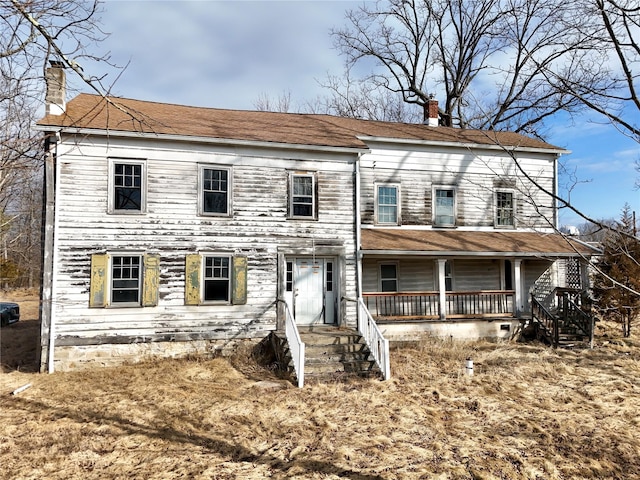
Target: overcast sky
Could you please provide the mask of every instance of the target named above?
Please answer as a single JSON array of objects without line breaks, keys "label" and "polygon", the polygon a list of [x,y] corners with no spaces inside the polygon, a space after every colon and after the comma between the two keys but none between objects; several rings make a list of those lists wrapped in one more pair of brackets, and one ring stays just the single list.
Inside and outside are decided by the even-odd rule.
[{"label": "overcast sky", "polygon": [[[128,66],[114,85],[112,93],[127,98],[219,108],[254,109],[260,95],[276,98],[290,92],[293,108],[324,93],[318,82],[329,74],[338,75],[343,71],[343,60],[333,46],[330,29],[345,25],[345,11],[357,7],[361,2],[330,0],[193,1],[125,0],[106,0],[101,24],[110,37],[98,47],[110,53],[112,62]],[[634,189],[635,180],[640,176],[634,169],[634,162],[640,158],[640,145],[624,137],[609,126],[597,123],[587,116],[575,124],[559,120],[547,141],[574,152],[562,160],[581,181],[571,193],[572,203],[594,218],[618,218],[625,201],[640,215],[640,191]],[[574,216],[563,212],[560,219],[563,224],[582,223]]]}]

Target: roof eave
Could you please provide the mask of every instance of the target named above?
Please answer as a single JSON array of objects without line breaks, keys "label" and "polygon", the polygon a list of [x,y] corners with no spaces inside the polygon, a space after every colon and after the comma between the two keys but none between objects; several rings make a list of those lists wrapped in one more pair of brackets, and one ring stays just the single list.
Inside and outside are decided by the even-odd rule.
[{"label": "roof eave", "polygon": [[303,151],[307,151],[311,150],[324,152],[357,154],[370,152],[370,148],[362,147],[334,146],[328,145],[297,144],[282,142],[274,142],[211,137],[180,135],[146,132],[137,132],[117,130],[92,129],[86,128],[75,128],[66,126],[37,124],[34,128],[38,131],[47,132],[54,132],[62,134],[89,136],[104,136],[118,138],[129,138],[144,139],[151,138],[168,141],[217,145],[254,147]]},{"label": "roof eave", "polygon": [[568,252],[511,252],[489,251],[484,252],[462,251],[454,251],[450,250],[444,251],[430,251],[408,250],[363,250],[360,252],[364,255],[404,256],[450,257],[509,257],[511,258],[516,257],[521,258],[525,257],[530,258],[569,258],[584,255],[584,253]]},{"label": "roof eave", "polygon": [[388,137],[368,136],[358,135],[357,138],[365,143],[370,142],[419,145],[424,146],[434,146],[450,148],[458,148],[481,149],[501,151],[513,151],[535,153],[542,153],[559,155],[570,154],[570,150],[558,148],[526,147],[510,145],[497,145],[468,142],[452,142],[428,140]]}]

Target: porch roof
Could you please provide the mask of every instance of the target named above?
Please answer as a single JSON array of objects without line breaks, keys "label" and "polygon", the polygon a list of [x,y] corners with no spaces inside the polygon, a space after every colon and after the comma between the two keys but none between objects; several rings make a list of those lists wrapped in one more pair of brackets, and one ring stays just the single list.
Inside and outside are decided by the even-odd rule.
[{"label": "porch roof", "polygon": [[508,231],[477,231],[443,230],[386,229],[363,229],[361,234],[363,254],[449,256],[455,255],[513,257],[573,257],[581,255],[589,256],[598,253],[596,249],[580,241],[555,233],[522,232]]}]

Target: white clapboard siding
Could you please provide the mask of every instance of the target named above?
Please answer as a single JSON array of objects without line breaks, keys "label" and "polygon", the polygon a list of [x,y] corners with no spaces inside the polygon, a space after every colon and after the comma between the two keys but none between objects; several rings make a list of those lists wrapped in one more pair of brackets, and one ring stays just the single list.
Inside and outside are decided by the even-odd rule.
[{"label": "white clapboard siding", "polygon": [[553,200],[543,190],[554,191],[555,166],[551,156],[533,153],[519,154],[518,163],[542,188],[538,188],[526,179],[509,156],[501,152],[482,150],[470,151],[434,147],[433,151],[405,151],[377,148],[362,157],[361,172],[361,184],[362,200],[361,211],[363,224],[374,224],[375,194],[374,190],[376,183],[398,183],[401,189],[401,225],[432,225],[432,198],[434,186],[456,186],[457,215],[456,222],[460,226],[481,227],[493,227],[495,219],[494,195],[497,188],[513,188],[516,200],[516,222],[518,227],[527,228],[546,226],[540,212],[548,218],[553,218]]},{"label": "white clapboard siding", "polygon": [[[275,328],[279,252],[305,250],[311,253],[317,247],[345,256],[341,296],[356,298],[353,164],[356,155],[300,152],[294,161],[289,153],[250,148],[244,150],[172,142],[111,139],[107,141],[72,138],[58,148],[58,169],[53,306],[56,336],[60,345],[97,343],[130,339],[136,341],[200,338],[222,339],[259,337]],[[105,252],[133,252],[158,254],[160,258],[158,305],[153,307],[119,308],[89,308],[89,292],[92,254]],[[187,253],[210,252],[247,257],[247,304],[185,306],[185,261]],[[141,214],[108,214],[109,158],[140,160],[146,163],[146,212]],[[201,164],[232,167],[232,201],[230,218],[198,216],[198,169]],[[287,220],[288,198],[288,174],[290,170],[317,172],[318,185],[318,220]],[[349,320],[355,319],[355,306],[347,302],[342,307]]]}]

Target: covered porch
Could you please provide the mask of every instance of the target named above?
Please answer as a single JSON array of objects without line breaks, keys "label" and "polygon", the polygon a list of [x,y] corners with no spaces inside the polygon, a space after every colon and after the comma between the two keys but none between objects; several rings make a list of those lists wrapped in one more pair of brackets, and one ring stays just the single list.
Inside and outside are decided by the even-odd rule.
[{"label": "covered porch", "polygon": [[[362,260],[363,300],[372,317],[381,325],[464,323],[475,322],[474,331],[487,331],[489,336],[507,335],[520,323],[519,319],[529,317],[531,310],[531,293],[542,299],[551,298],[555,287],[585,288],[588,284],[586,258],[594,252],[589,246],[555,233],[500,231],[426,230],[406,228],[373,229],[362,229]],[[500,324],[488,330],[477,323],[494,322]]]}]

